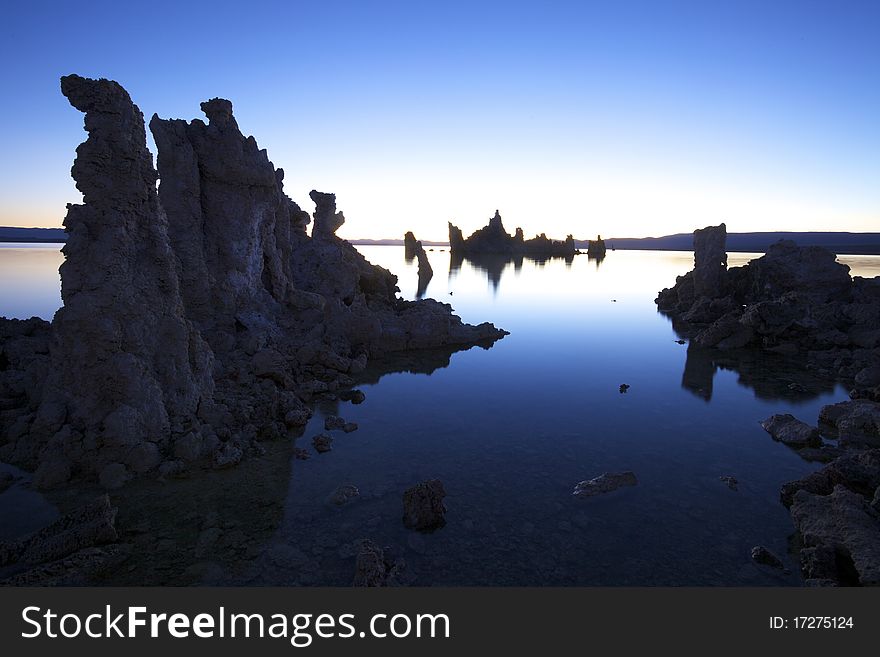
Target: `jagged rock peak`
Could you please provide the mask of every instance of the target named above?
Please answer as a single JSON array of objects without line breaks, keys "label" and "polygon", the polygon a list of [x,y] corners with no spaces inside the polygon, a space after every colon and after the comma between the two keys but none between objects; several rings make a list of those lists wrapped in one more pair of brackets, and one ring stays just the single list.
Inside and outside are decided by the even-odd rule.
[{"label": "jagged rock peak", "polygon": [[314,223],[312,237],[317,238],[326,238],[334,236],[336,231],[344,224],[345,220],[343,213],[336,211],[336,195],[332,193],[324,193],[313,190],[309,193],[310,199],[316,204],[316,209],[313,215],[314,219]]},{"label": "jagged rock peak", "polygon": [[209,120],[210,125],[224,128],[231,125],[237,129],[238,127],[233,115],[232,102],[226,99],[218,98],[213,98],[200,104],[200,108],[205,114]]},{"label": "jagged rock peak", "polygon": [[31,435],[33,448],[37,449],[58,431],[67,432],[80,447],[52,456],[52,463],[96,473],[109,464],[124,474],[127,467],[139,473],[157,466],[160,445],[167,441],[172,426],[193,422],[199,403],[212,395],[212,354],[185,316],[179,288],[179,265],[170,246],[166,214],[159,202],[155,185],[157,176],[146,143],[142,113],[119,83],[70,75],[61,79],[61,89],[73,106],[84,112],[88,139],[78,147],[72,174],[86,202],[70,205],[64,222],[69,236],[63,251],[66,258],[60,269],[64,306],[56,313],[53,325],[52,371]]},{"label": "jagged rock peak", "polygon": [[492,230],[506,233],[499,210],[497,208],[494,216],[490,219],[488,227]]}]

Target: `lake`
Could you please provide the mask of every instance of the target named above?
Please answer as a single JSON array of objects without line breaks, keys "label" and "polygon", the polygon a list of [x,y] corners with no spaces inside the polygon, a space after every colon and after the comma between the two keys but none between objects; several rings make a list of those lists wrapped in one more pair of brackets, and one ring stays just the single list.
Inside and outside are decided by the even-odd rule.
[{"label": "lake", "polygon": [[[600,263],[578,255],[573,261],[465,262],[451,268],[448,250],[436,246],[428,255],[435,273],[425,295],[451,304],[466,322],[491,321],[511,333],[490,348],[408,358],[395,372],[363,381],[364,404],[328,403],[320,406],[297,444],[307,447],[329,413],[359,424],[355,433],[337,435],[331,452],[295,461],[290,444],[266,444],[266,453],[236,468],[169,482],[137,481],[111,497],[120,506],[119,527],[133,552],[99,583],[122,584],[350,585],[353,576],[355,542],[367,537],[406,561],[407,582],[418,585],[797,585],[799,568],[788,552],[794,525],[779,499],[779,486],[820,467],[771,439],[757,423],[772,414],[789,412],[814,424],[821,406],[848,398],[843,388],[800,369],[797,362],[759,356],[740,362],[678,344],[669,320],[658,313],[652,299],[693,266],[690,252],[614,251]],[[0,245],[0,315],[50,318],[60,303],[58,245]],[[403,490],[429,477],[442,479],[447,493],[447,526],[428,534],[407,531],[401,523]],[[34,529],[75,493],[44,497],[19,484],[0,496],[0,526]],[[414,298],[417,286],[416,265],[405,262],[402,247],[360,246],[366,258],[398,274],[403,297]],[[587,500],[571,496],[576,483],[609,472],[633,470],[639,484]],[[750,549],[762,544],[784,558],[789,574],[757,567],[750,559]],[[862,277],[880,275],[880,256],[841,256]],[[340,508],[327,499],[342,484],[355,484],[361,495]],[[730,266],[744,263],[757,254],[730,254]],[[738,490],[730,490],[721,476],[737,477]]]}]

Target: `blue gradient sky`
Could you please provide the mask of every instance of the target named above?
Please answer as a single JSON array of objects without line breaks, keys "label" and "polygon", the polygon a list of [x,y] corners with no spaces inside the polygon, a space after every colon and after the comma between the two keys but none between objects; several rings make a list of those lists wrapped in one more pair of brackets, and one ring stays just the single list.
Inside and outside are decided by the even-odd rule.
[{"label": "blue gradient sky", "polygon": [[70,72],[119,80],[146,114],[190,119],[200,116],[199,102],[215,95],[232,99],[239,124],[286,172],[287,193],[311,211],[307,190],[335,191],[348,220],[339,233],[347,237],[399,237],[410,228],[421,239],[444,239],[449,218],[470,233],[499,208],[510,231],[521,225],[527,234],[643,236],[687,231],[724,220],[730,230],[880,230],[880,2],[441,2],[275,2],[252,0],[246,3],[118,2],[8,3],[0,31],[4,95],[0,108],[3,154],[0,164],[0,225],[59,226],[67,203],[80,200],[68,173],[76,146],[84,138],[81,115],[60,95],[58,77]]}]

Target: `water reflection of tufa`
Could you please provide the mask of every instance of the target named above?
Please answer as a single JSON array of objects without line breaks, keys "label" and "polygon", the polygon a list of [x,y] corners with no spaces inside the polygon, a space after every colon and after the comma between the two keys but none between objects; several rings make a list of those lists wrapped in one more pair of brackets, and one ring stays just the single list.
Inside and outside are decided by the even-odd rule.
[{"label": "water reflection of tufa", "polygon": [[567,269],[571,267],[574,257],[573,255],[544,257],[519,254],[507,254],[491,253],[479,254],[469,253],[465,254],[457,251],[450,252],[449,275],[449,281],[460,271],[462,264],[466,261],[477,270],[485,273],[494,291],[498,292],[503,272],[512,264],[515,272],[519,274],[526,259],[542,267],[550,260],[561,259],[565,261]]},{"label": "water reflection of tufa", "polygon": [[701,347],[692,343],[688,347],[686,360],[682,376],[682,388],[707,401],[712,400],[714,375],[719,369],[737,372],[739,385],[754,390],[756,398],[773,401],[782,400],[794,402],[812,399],[820,395],[833,392],[835,385],[833,378],[820,376],[807,369],[805,359],[801,357],[770,354],[757,349],[744,349],[729,351]]}]

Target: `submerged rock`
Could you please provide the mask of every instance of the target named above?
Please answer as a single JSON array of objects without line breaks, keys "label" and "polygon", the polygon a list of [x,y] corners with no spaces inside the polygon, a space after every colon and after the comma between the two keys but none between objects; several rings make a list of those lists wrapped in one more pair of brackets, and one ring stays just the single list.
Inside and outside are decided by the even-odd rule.
[{"label": "submerged rock", "polygon": [[728,488],[734,491],[738,491],[738,482],[737,478],[729,475],[719,476],[720,481],[726,484]]},{"label": "submerged rock", "polygon": [[592,479],[579,482],[573,490],[572,495],[581,498],[589,497],[614,491],[621,487],[628,486],[635,486],[638,482],[635,474],[631,471],[624,471],[613,473],[604,473]]},{"label": "submerged rock", "polygon": [[324,453],[332,450],[332,446],[333,438],[328,434],[323,433],[313,437],[312,442],[315,449],[318,453]]},{"label": "submerged rock", "polygon": [[406,562],[401,558],[392,558],[387,548],[384,550],[368,539],[364,539],[359,542],[357,550],[353,586],[358,587],[373,587],[400,586],[406,583],[405,578]]},{"label": "submerged rock", "polygon": [[325,418],[324,425],[325,430],[339,430],[344,428],[346,422],[343,418],[338,416],[330,415]]},{"label": "submerged rock", "polygon": [[404,524],[407,528],[422,531],[429,531],[443,527],[446,522],[445,518],[446,508],[443,500],[446,495],[442,482],[436,478],[418,484],[406,490],[403,496],[403,505],[404,509],[403,520]]},{"label": "submerged rock", "polygon": [[354,484],[343,484],[335,489],[328,498],[328,502],[332,505],[337,506],[342,506],[350,502],[360,496],[360,491]]},{"label": "submerged rock", "polygon": [[116,508],[112,507],[106,494],[64,516],[39,531],[14,541],[0,542],[0,566],[16,563],[22,563],[34,565],[57,560],[83,549],[115,542],[118,538],[115,526]]}]

